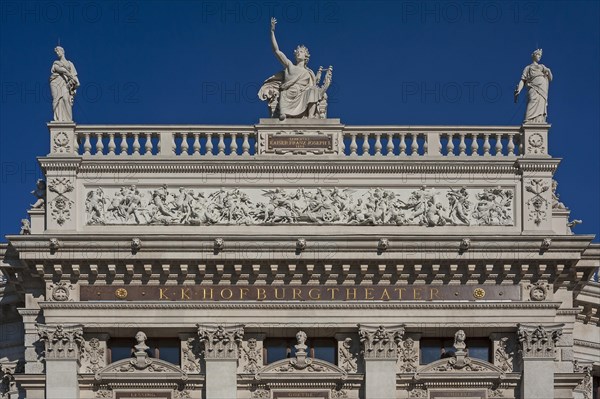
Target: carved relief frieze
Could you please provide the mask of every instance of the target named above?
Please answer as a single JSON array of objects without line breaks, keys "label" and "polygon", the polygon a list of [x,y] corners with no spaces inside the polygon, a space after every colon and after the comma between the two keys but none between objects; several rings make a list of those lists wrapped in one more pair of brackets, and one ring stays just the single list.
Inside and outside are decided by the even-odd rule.
[{"label": "carved relief frieze", "polygon": [[404,327],[399,325],[386,327],[384,326],[371,326],[359,325],[359,338],[362,345],[364,359],[371,359],[381,358],[390,359],[398,359],[398,348],[402,340],[404,333]]},{"label": "carved relief frieze", "polygon": [[270,391],[265,389],[257,389],[252,392],[252,399],[270,399]]},{"label": "carved relief frieze", "polygon": [[593,393],[592,364],[580,364],[576,359],[573,363],[573,371],[577,373],[583,373],[584,377],[575,389],[576,392],[580,392],[583,396],[584,399],[593,399]]},{"label": "carved relief frieze", "polygon": [[61,281],[60,282],[48,284],[46,297],[50,300],[59,302],[74,301],[72,293],[75,289],[73,285],[67,282]]},{"label": "carved relief frieze", "polygon": [[7,358],[0,358],[0,399],[9,399],[18,397],[18,390],[14,376],[17,370],[18,361],[11,361]]},{"label": "carved relief frieze", "polygon": [[554,358],[556,346],[562,335],[562,329],[563,325],[544,326],[540,325],[529,325],[519,324],[518,326],[517,337],[520,344],[520,348],[523,358],[531,357]]},{"label": "carved relief frieze", "polygon": [[94,337],[85,342],[82,346],[82,362],[83,366],[82,367],[85,372],[91,373],[95,373],[106,366],[105,353],[105,343],[96,337]]},{"label": "carved relief frieze", "polygon": [[71,210],[74,204],[74,202],[66,195],[74,190],[73,184],[69,178],[61,177],[63,178],[53,178],[48,181],[48,191],[55,193],[54,197],[49,203],[50,216],[61,226],[66,222],[71,219]]},{"label": "carved relief frieze", "polygon": [[358,370],[358,354],[354,347],[354,343],[351,337],[347,337],[338,344],[338,365],[344,370],[348,373],[356,373]]},{"label": "carved relief frieze", "polygon": [[210,326],[197,324],[199,341],[203,348],[203,352],[205,359],[233,359],[237,360],[239,357],[239,350],[243,337],[244,331],[241,325],[225,327],[221,325],[217,326]]},{"label": "carved relief frieze", "polygon": [[79,360],[80,356],[81,347],[84,341],[83,334],[83,328],[80,326],[66,326],[60,325],[52,326],[40,324],[36,324],[39,336],[45,345],[45,359],[70,359]]},{"label": "carved relief frieze", "polygon": [[544,194],[550,190],[549,184],[543,179],[539,178],[529,179],[525,186],[525,190],[533,195],[525,202],[529,210],[528,220],[533,221],[538,227],[543,221],[547,220],[548,214],[549,203],[548,201],[543,194]]},{"label": "carved relief frieze", "polygon": [[415,343],[415,341],[410,337],[403,340],[399,346],[398,350],[399,352],[399,361],[400,359],[399,370],[402,372],[409,373],[416,372],[419,360],[418,355],[418,350]]},{"label": "carved relief frieze", "polygon": [[209,225],[313,224],[400,225],[423,226],[510,226],[514,225],[514,193],[513,189],[491,188],[478,189],[454,188],[385,189],[315,188],[283,189],[279,188],[265,190],[231,188],[205,191],[188,188],[170,189],[165,185],[159,188],[141,188],[134,186],[117,188],[96,188],[87,192],[85,203],[86,221],[87,225],[124,225],[128,224],[147,225],[160,224]]},{"label": "carved relief frieze", "polygon": [[200,341],[198,336],[193,337],[188,337],[182,341],[182,368],[185,372],[190,373],[200,373],[200,362],[201,346]]},{"label": "carved relief frieze", "polygon": [[244,361],[243,370],[245,372],[254,374],[258,372],[262,366],[263,362],[262,355],[262,350],[260,349],[256,338],[251,338],[242,344],[242,356]]},{"label": "carved relief frieze", "polygon": [[494,364],[501,369],[504,373],[510,373],[514,371],[515,353],[516,352],[514,339],[512,337],[504,336],[494,337]]}]

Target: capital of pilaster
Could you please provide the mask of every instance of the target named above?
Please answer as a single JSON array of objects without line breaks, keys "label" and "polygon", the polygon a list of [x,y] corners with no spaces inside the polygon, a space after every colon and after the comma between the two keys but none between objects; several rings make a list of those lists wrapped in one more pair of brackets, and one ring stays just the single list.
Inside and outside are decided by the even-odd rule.
[{"label": "capital of pilaster", "polygon": [[362,347],[363,355],[365,360],[378,359],[398,359],[398,346],[401,342],[405,331],[404,325],[382,326],[384,325],[375,326],[359,325],[359,337]]},{"label": "capital of pilaster", "polygon": [[215,359],[224,359],[237,360],[239,357],[239,351],[240,345],[243,341],[244,331],[243,325],[226,326],[220,325],[216,326],[212,325],[205,325],[197,324],[199,340],[203,348],[204,355],[206,360]]},{"label": "capital of pilaster", "polygon": [[40,338],[45,343],[45,356],[46,360],[65,359],[75,360],[79,361],[80,357],[81,348],[84,341],[83,334],[83,327],[80,325],[74,325],[70,326],[58,325],[53,326],[41,324],[35,324]]},{"label": "capital of pilaster", "polygon": [[518,328],[517,335],[523,359],[532,358],[554,358],[556,345],[563,333],[564,324],[542,325],[536,325],[518,324]]}]

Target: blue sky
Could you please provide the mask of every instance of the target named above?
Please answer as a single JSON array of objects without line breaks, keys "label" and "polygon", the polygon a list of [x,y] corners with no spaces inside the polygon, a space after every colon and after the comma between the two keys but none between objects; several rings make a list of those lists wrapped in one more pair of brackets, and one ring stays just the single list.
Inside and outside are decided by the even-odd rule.
[{"label": "blue sky", "polygon": [[59,1],[39,2],[0,0],[0,236],[16,233],[29,205],[34,199],[30,192],[40,174],[36,158],[49,152],[48,130],[45,125],[52,117],[48,78],[58,39],[66,51],[67,58],[75,63],[82,85],[77,95],[74,114],[79,124],[159,123],[252,124],[267,116],[266,106],[255,95],[262,81],[280,69],[269,44],[269,20],[272,15],[278,19],[277,34],[281,49],[291,57],[294,48],[302,42],[311,50],[311,67],[335,66],[328,114],[347,124],[445,124],[516,125],[522,121],[525,95],[516,106],[511,94],[534,48],[544,49],[543,63],[552,69],[554,76],[549,95],[550,154],[563,159],[556,176],[562,201],[572,210],[572,217],[583,220],[576,233],[600,233],[600,2],[470,1],[429,2],[409,1],[267,1]]}]

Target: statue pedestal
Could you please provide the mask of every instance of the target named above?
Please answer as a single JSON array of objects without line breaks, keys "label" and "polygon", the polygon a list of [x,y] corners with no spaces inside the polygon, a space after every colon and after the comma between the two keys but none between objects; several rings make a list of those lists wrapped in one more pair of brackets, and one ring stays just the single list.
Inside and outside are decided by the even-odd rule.
[{"label": "statue pedestal", "polygon": [[27,211],[29,215],[30,219],[31,230],[31,234],[43,234],[45,227],[45,207],[41,208],[33,208]]},{"label": "statue pedestal", "polygon": [[261,119],[256,127],[257,133],[257,155],[269,154],[278,155],[305,155],[309,154],[316,155],[339,155],[343,153],[343,126],[338,119],[286,119],[282,121],[273,118]]}]

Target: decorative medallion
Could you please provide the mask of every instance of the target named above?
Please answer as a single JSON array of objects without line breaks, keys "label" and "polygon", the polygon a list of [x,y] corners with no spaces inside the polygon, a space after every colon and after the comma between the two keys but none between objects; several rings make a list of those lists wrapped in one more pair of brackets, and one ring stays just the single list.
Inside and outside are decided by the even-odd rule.
[{"label": "decorative medallion", "polygon": [[484,289],[482,288],[476,288],[473,292],[473,296],[477,299],[482,299],[485,297],[486,293]]},{"label": "decorative medallion", "polygon": [[119,288],[115,290],[115,296],[119,299],[123,299],[127,298],[128,294],[128,291],[124,288]]}]

